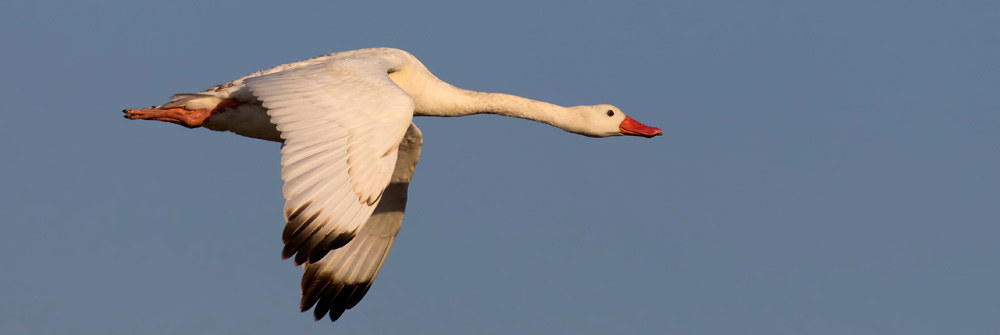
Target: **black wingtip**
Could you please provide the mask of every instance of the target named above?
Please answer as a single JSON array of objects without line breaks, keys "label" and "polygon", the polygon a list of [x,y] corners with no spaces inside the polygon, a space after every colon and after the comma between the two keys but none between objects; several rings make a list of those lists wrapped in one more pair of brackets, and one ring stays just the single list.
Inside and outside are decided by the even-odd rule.
[{"label": "black wingtip", "polygon": [[[282,250],[281,254],[281,258],[284,260],[289,258],[293,256],[295,254],[295,250],[288,245],[285,245]],[[298,265],[302,265],[299,263],[295,264]]]},{"label": "black wingtip", "polygon": [[312,201],[307,201],[294,210],[288,211],[285,214],[287,223],[283,231],[282,237],[285,244],[291,241],[292,237],[301,230],[306,222],[298,219],[307,207],[308,208],[312,203]]},{"label": "black wingtip", "polygon": [[297,266],[300,265],[304,264],[305,262],[309,260],[307,256],[309,255],[306,252],[300,251],[296,253],[295,254],[294,261]]},{"label": "black wingtip", "polygon": [[343,247],[353,240],[357,236],[356,231],[351,232],[344,232],[327,235],[311,252],[308,256],[309,262],[317,262],[329,253],[329,251]]},{"label": "black wingtip", "polygon": [[331,310],[329,313],[329,318],[331,322],[334,322],[338,320],[343,314],[345,310],[343,309],[339,309],[335,311]]},{"label": "black wingtip", "polygon": [[317,321],[325,317],[329,318],[331,322],[338,320],[344,313],[348,309],[354,306],[350,302],[356,303],[356,297],[360,292],[362,296],[371,283],[365,283],[360,285],[354,284],[334,284],[324,287],[318,291],[314,289],[304,295],[301,306],[303,312],[307,311],[311,306],[313,309],[313,317]]}]

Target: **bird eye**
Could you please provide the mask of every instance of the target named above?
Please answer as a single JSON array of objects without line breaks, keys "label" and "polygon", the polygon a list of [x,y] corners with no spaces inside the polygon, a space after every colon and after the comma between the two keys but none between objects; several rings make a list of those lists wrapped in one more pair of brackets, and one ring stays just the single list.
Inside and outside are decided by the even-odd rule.
[{"label": "bird eye", "polygon": [[608,110],[606,113],[608,117],[614,116],[614,111],[612,110]]}]

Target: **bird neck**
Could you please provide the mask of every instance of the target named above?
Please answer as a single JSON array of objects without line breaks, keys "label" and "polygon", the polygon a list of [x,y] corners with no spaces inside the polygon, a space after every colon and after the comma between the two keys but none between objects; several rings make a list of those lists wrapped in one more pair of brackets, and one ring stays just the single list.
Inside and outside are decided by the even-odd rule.
[{"label": "bird neck", "polygon": [[491,114],[525,119],[548,124],[568,131],[572,128],[570,124],[573,119],[571,109],[569,108],[549,103],[507,94],[472,91],[458,88],[443,82],[439,82],[443,85],[431,90],[433,94],[422,96],[420,100],[416,102],[417,106],[415,115],[452,117],[479,114]]},{"label": "bird neck", "polygon": [[549,103],[507,94],[482,92],[461,89],[439,79],[412,55],[406,54],[400,66],[388,76],[414,99],[415,107],[414,116],[430,116],[451,117],[478,114],[491,114],[526,119],[551,125],[570,132],[582,133],[582,124],[573,109]]}]

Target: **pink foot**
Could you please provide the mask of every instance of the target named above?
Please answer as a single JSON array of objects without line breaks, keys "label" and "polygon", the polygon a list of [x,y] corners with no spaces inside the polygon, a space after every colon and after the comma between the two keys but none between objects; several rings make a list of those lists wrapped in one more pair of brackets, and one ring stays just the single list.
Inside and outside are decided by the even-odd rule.
[{"label": "pink foot", "polygon": [[235,108],[240,104],[233,99],[227,99],[220,103],[215,107],[211,109],[199,109],[191,110],[180,107],[174,107],[162,109],[151,108],[135,109],[127,109],[123,110],[126,118],[134,120],[145,119],[163,121],[178,124],[190,128],[195,128],[201,126],[207,118],[214,114],[221,112],[227,108]]},{"label": "pink foot", "polygon": [[123,110],[126,118],[134,120],[142,119],[146,119],[170,122],[190,128],[200,127],[211,114],[210,110],[204,109],[189,110],[179,107],[172,107],[174,108],[160,109],[144,108],[139,110],[135,109],[127,109]]}]

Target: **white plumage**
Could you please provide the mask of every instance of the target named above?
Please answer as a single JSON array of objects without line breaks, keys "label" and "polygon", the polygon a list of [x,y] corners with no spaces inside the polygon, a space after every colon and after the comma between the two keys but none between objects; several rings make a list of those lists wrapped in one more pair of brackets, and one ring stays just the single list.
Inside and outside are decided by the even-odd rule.
[{"label": "white plumage", "polygon": [[196,94],[177,94],[170,102],[153,108],[124,110],[127,118],[160,120],[192,127],[203,126],[212,130],[229,131],[245,136],[284,143],[281,153],[285,219],[283,258],[294,257],[295,262],[304,266],[302,310],[313,309],[317,320],[327,315],[334,321],[346,310],[356,305],[367,291],[382,265],[400,226],[406,202],[407,187],[419,157],[422,136],[418,128],[410,122],[414,116],[457,116],[485,113],[523,118],[549,124],[570,132],[593,137],[628,135],[650,137],[661,135],[662,131],[636,122],[611,105],[565,107],[505,94],[476,92],[456,88],[434,77],[414,56],[400,49],[373,48],[330,54],[261,71]]}]

